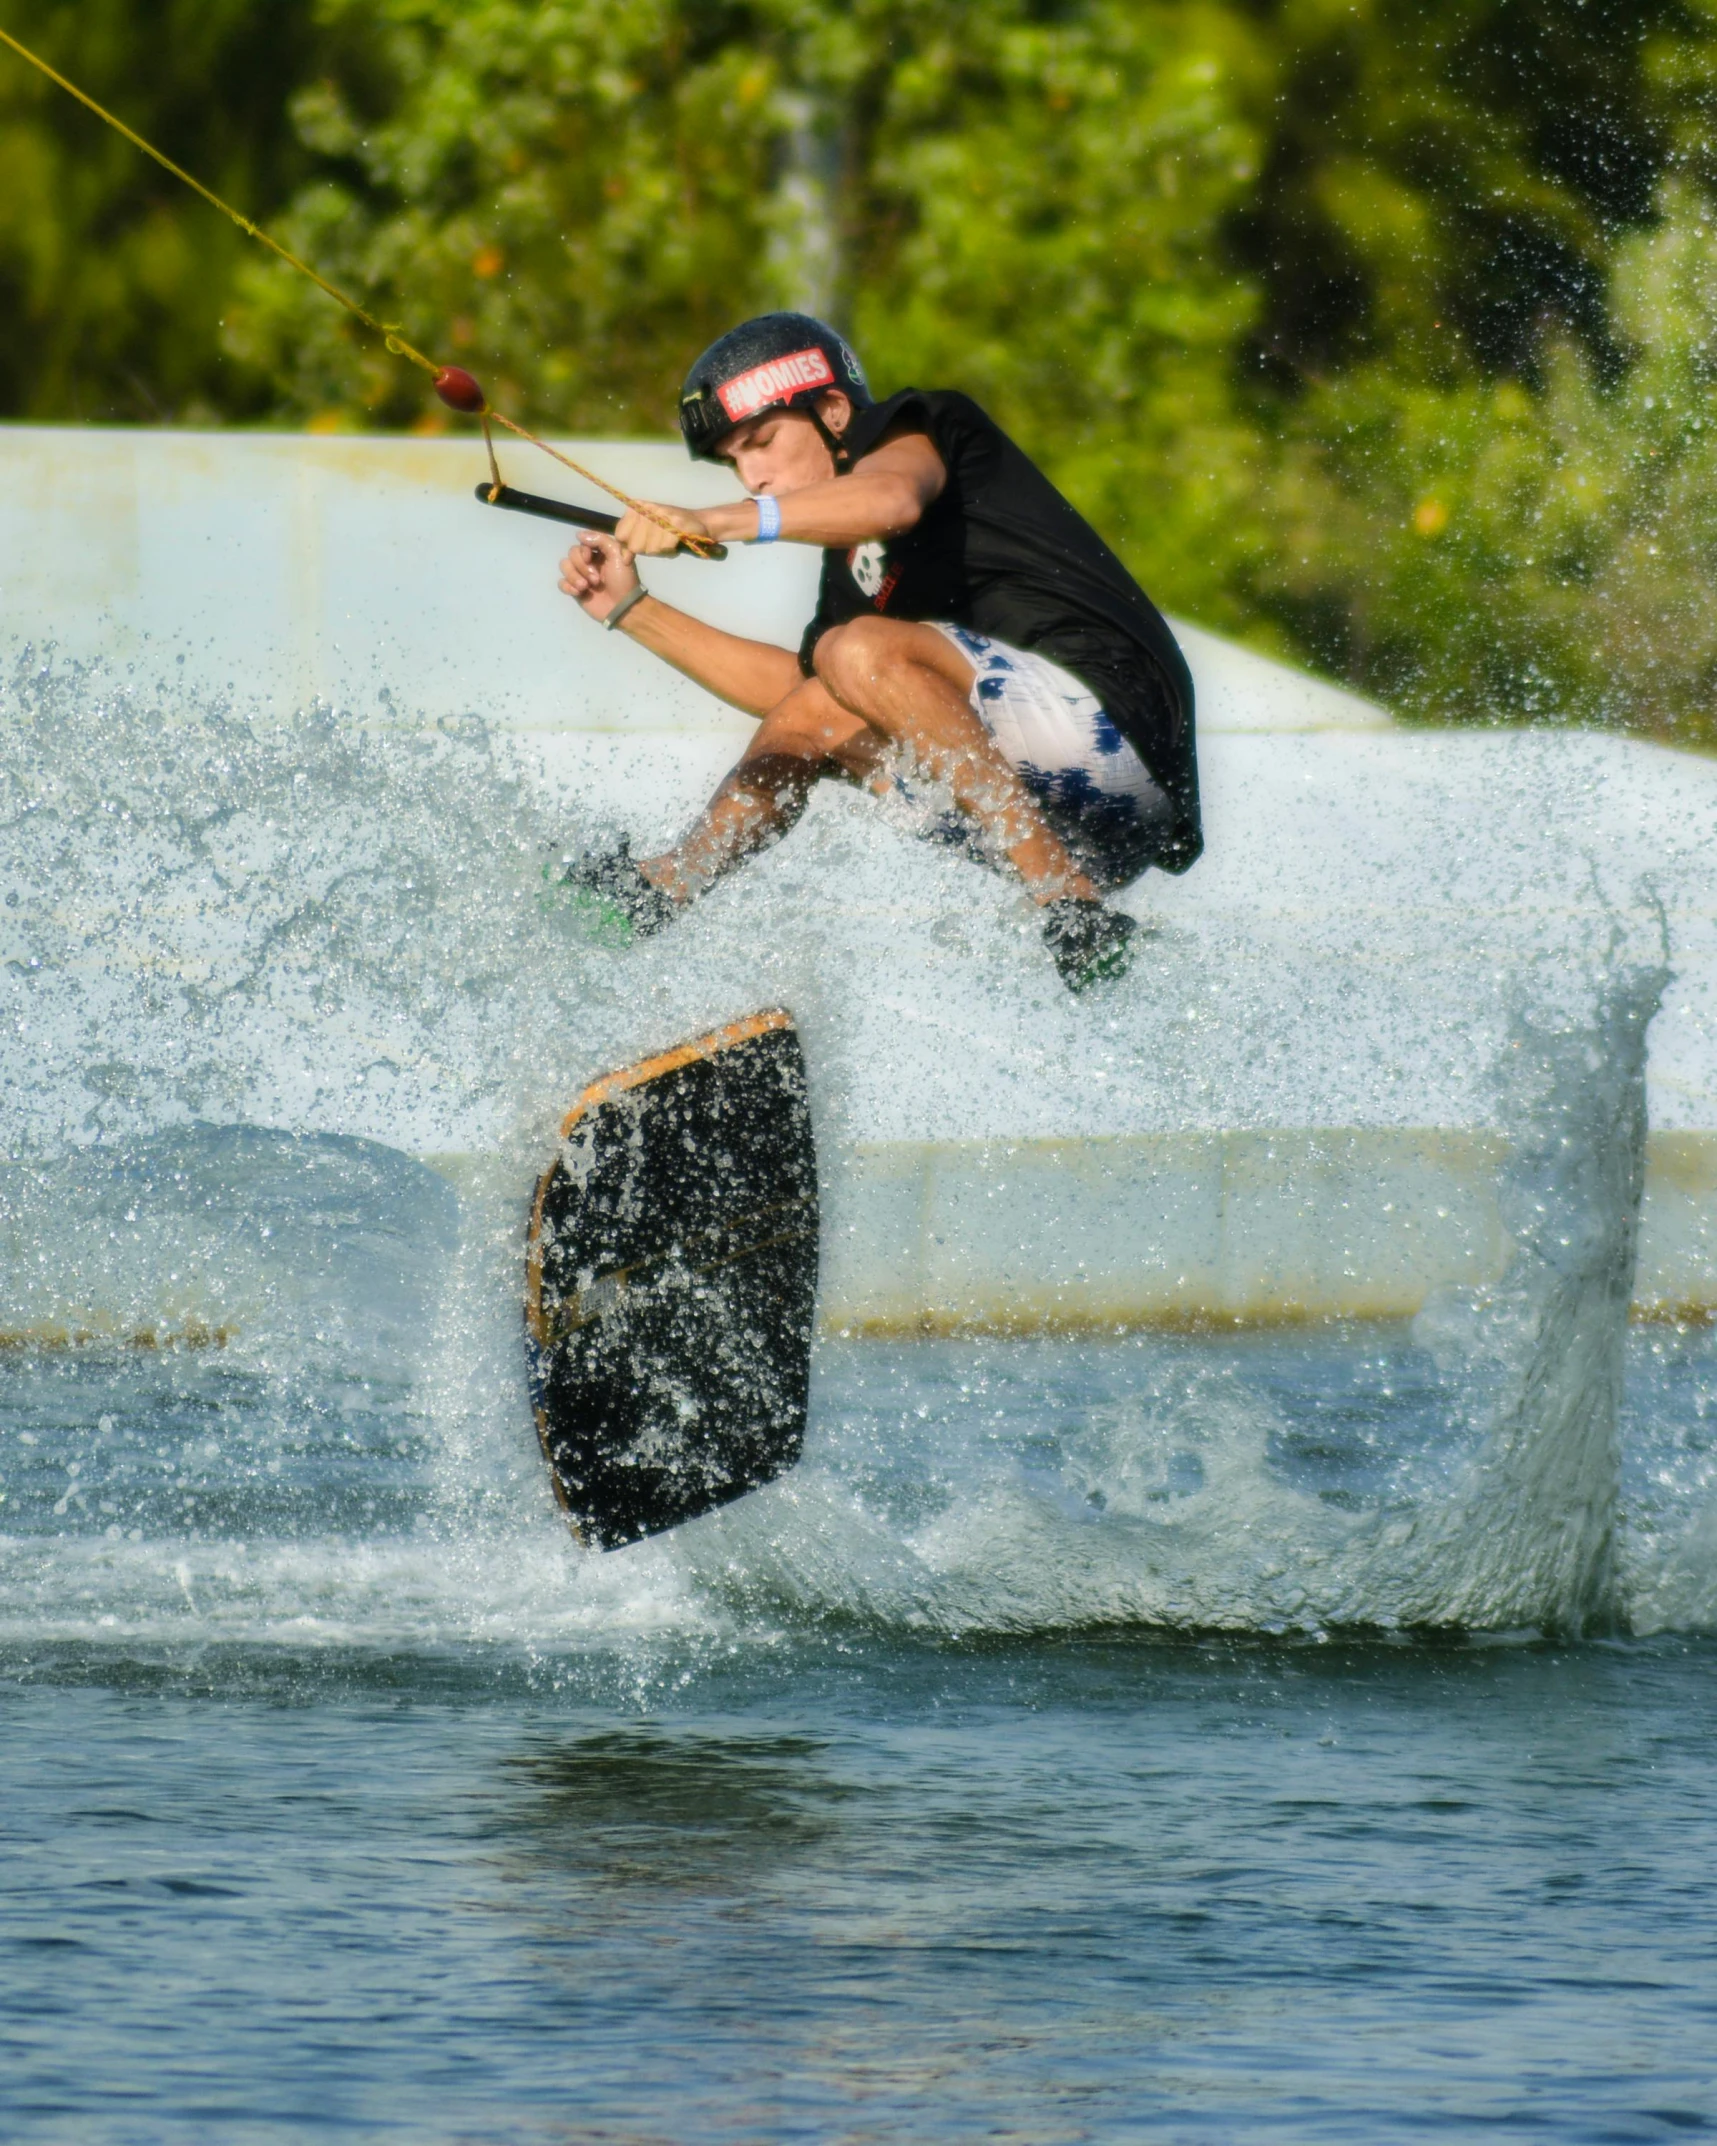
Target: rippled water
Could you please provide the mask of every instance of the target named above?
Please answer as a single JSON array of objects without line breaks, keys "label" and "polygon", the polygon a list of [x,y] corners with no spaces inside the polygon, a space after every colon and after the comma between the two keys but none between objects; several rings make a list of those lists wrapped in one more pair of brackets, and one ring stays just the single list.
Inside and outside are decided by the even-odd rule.
[{"label": "rippled water", "polygon": [[[1717,1659],[1708,1640],[1196,1638],[1116,1629],[952,1635],[908,1559],[971,1493],[1036,1502],[1064,1545],[1113,1527],[1116,1489],[1137,1523],[1209,1494],[1198,1421],[1265,1421],[1264,1478],[1340,1514],[1446,1479],[1459,1444],[1446,1377],[1407,1328],[1219,1341],[823,1345],[806,1479],[665,1544],[592,1561],[564,1537],[521,1431],[476,1526],[449,1507],[433,1422],[399,1379],[270,1371],[216,1350],[33,1356],[5,1367],[0,1459],[9,1516],[0,1569],[0,2129],[14,2138],[463,2139],[1354,2137],[1649,2139],[1715,2125]],[[1643,1329],[1630,1338],[1622,1500],[1625,1569],[1708,1507],[1717,1435],[1717,1357],[1710,1334]],[[1110,1426],[1155,1394],[1175,1432],[1116,1461]],[[842,1600],[807,1599],[815,1543],[850,1576]],[[759,1557],[760,1523],[794,1554]]]}]

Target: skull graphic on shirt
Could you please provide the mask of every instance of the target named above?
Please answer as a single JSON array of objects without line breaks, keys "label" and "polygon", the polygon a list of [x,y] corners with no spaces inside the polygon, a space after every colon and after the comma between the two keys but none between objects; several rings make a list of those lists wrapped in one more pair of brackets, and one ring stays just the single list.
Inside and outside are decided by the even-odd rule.
[{"label": "skull graphic on shirt", "polygon": [[874,599],[884,580],[887,567],[887,546],[882,540],[871,540],[854,548],[848,555],[849,569],[857,586],[867,599]]}]

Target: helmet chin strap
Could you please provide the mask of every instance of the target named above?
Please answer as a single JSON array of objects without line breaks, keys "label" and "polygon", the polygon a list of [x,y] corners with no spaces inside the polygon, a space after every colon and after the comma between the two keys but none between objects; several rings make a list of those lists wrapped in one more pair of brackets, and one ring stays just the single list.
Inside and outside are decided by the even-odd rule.
[{"label": "helmet chin strap", "polygon": [[814,401],[801,405],[831,453],[838,474],[844,471],[850,459],[850,453],[843,445],[839,436],[832,431]]}]

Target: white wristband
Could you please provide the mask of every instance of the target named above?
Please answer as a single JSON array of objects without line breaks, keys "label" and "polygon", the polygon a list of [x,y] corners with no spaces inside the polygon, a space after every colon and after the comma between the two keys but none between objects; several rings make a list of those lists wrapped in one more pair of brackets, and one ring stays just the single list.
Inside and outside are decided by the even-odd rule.
[{"label": "white wristband", "polygon": [[779,500],[771,495],[761,495],[756,500],[758,523],[757,532],[754,541],[761,544],[775,542],[781,534],[782,514]]}]

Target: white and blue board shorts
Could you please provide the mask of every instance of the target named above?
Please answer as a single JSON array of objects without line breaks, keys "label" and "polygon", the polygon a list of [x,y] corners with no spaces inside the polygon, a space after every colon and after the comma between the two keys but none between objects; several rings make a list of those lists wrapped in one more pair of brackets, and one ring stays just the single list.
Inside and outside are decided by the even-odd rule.
[{"label": "white and blue board shorts", "polygon": [[[1057,833],[1085,870],[1104,885],[1119,886],[1134,877],[1158,852],[1160,835],[1173,817],[1168,798],[1094,695],[1070,672],[1038,653],[1022,651],[963,626],[931,622],[973,665],[970,704],[1005,757],[1016,768]],[[931,832],[970,846],[967,828],[946,823]]]}]

